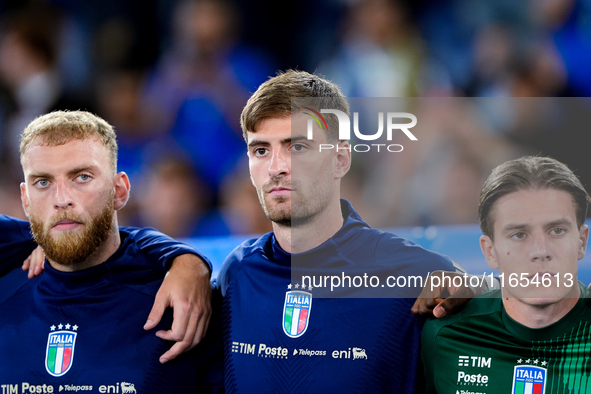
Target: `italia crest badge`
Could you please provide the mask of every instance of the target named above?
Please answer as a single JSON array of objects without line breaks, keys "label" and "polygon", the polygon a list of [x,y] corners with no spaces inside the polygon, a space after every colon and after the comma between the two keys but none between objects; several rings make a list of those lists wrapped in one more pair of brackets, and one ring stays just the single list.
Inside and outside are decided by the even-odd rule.
[{"label": "italia crest badge", "polygon": [[515,394],[544,394],[547,374],[547,369],[541,367],[529,365],[514,366],[513,387],[511,392]]},{"label": "italia crest badge", "polygon": [[283,312],[283,324],[282,324],[284,332],[288,337],[295,338],[302,336],[307,331],[310,316],[312,301],[312,294],[308,292],[295,290],[297,291],[287,291],[286,293]]},{"label": "italia crest badge", "polygon": [[72,365],[74,356],[75,344],[78,326],[76,325],[72,326],[69,324],[64,325],[60,324],[56,328],[55,324],[50,327],[51,331],[48,336],[45,365],[48,373],[53,376],[57,377],[65,375],[70,369]]}]

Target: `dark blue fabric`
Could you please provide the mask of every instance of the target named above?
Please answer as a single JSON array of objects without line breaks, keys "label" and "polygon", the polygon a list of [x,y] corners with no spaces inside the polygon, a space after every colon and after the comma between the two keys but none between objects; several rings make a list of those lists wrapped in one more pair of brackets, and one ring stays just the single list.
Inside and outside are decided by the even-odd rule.
[{"label": "dark blue fabric", "polygon": [[37,246],[34,242],[30,231],[28,222],[20,220],[4,215],[0,215],[0,276],[4,275],[16,267],[20,267],[26,258]]},{"label": "dark blue fabric", "polygon": [[[353,392],[374,393],[382,392],[401,393],[413,393],[416,385],[420,334],[423,321],[410,315],[413,298],[318,298],[313,288],[308,326],[305,332],[297,338],[290,337],[284,332],[283,323],[286,292],[295,289],[296,282],[292,281],[293,270],[308,270],[335,274],[342,272],[348,273],[387,267],[388,272],[400,275],[424,275],[436,269],[455,270],[451,261],[446,257],[426,250],[402,238],[370,228],[357,214],[349,203],[343,200],[341,206],[345,221],[343,227],[330,239],[318,247],[306,253],[291,255],[281,249],[272,232],[256,240],[247,241],[234,250],[224,263],[217,280],[218,289],[224,296],[223,313],[226,370],[225,375],[226,391],[232,393],[349,393]],[[265,348],[276,349],[266,354]],[[296,259],[298,265],[291,268]]]},{"label": "dark blue fabric", "polygon": [[[137,242],[133,237],[135,231],[121,230],[122,244],[115,254],[102,264],[85,270],[70,273],[57,271],[46,262],[45,273],[29,281],[25,272],[17,268],[0,278],[0,383],[17,387],[20,392],[25,392],[24,386],[52,387],[54,393],[74,386],[87,387],[92,386],[92,390],[77,390],[88,393],[108,392],[149,393],[193,393],[211,389],[203,386],[215,384],[206,375],[215,376],[208,367],[215,358],[215,343],[205,340],[194,350],[163,365],[159,363],[159,357],[174,344],[160,339],[154,335],[157,330],[171,328],[172,315],[169,310],[156,329],[146,332],[143,327],[154,301],[154,297],[163,279],[165,269],[160,265],[155,265],[149,256],[157,251],[156,241],[149,253],[139,248],[143,241]],[[61,329],[76,334],[71,367],[63,376],[52,376],[46,364],[49,335]]]}]

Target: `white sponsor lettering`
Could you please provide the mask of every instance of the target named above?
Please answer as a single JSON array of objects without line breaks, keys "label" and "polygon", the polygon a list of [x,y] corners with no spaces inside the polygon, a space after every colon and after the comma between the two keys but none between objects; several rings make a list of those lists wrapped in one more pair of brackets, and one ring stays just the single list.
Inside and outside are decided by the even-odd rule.
[{"label": "white sponsor lettering", "polygon": [[18,394],[18,384],[2,384],[4,385],[0,385],[0,387],[2,390],[2,394]]},{"label": "white sponsor lettering", "polygon": [[34,385],[24,382],[21,385],[21,393],[24,394],[46,393],[54,393],[54,389],[53,386],[45,384],[41,385]]},{"label": "white sponsor lettering", "polygon": [[[261,357],[284,358],[288,358],[289,349],[280,346],[274,347],[269,346],[265,344],[261,343],[257,346],[256,344],[243,343],[239,342],[232,342],[231,349],[232,353],[237,353],[251,355]],[[293,351],[295,356],[297,353],[297,349]]]},{"label": "white sponsor lettering", "polygon": [[66,391],[71,391],[75,392],[82,391],[92,391],[93,387],[94,386],[87,386],[67,385],[63,385],[65,386],[60,385],[59,388],[59,392]]},{"label": "white sponsor lettering", "polygon": [[481,384],[485,384],[485,386],[488,382],[489,377],[487,375],[479,374],[467,374],[463,371],[458,371],[458,373],[457,384],[461,383],[466,384],[472,383]]},{"label": "white sponsor lettering", "polygon": [[2,394],[18,394],[18,384],[4,384],[0,386],[0,387],[2,390]]},{"label": "white sponsor lettering", "polygon": [[290,294],[288,296],[287,294],[287,298],[286,302],[291,304],[308,305],[310,304],[310,297],[298,295],[295,296]]},{"label": "white sponsor lettering", "polygon": [[327,351],[323,350],[315,350],[303,349],[299,349],[299,353],[297,348],[294,351],[294,355],[307,356],[325,356]]},{"label": "white sponsor lettering", "polygon": [[275,356],[286,357],[288,354],[288,349],[286,348],[282,348],[281,346],[275,347],[269,347],[265,344],[260,343],[262,344],[259,344],[258,352],[257,356],[262,357],[277,357]]},{"label": "white sponsor lettering", "polygon": [[254,355],[256,346],[255,344],[242,343],[238,342],[232,342],[232,352],[237,353],[247,354],[251,354]]},{"label": "white sponsor lettering", "polygon": [[491,368],[492,359],[489,356],[488,358],[479,356],[466,356],[460,355],[458,358],[458,366],[465,367],[470,366],[476,368]]},{"label": "white sponsor lettering", "polygon": [[517,370],[517,372],[516,377],[520,378],[533,379],[542,379],[544,374],[540,371],[536,371],[530,370],[531,371],[525,370]]},{"label": "white sponsor lettering", "polygon": [[73,343],[73,341],[74,335],[70,334],[62,334],[60,335],[51,335],[49,339],[50,344],[68,344]]}]

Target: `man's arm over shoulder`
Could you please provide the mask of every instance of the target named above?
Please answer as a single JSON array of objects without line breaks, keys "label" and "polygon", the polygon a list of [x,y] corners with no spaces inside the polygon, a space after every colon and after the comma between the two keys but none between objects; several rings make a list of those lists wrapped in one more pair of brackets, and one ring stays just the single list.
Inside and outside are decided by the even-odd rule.
[{"label": "man's arm over shoulder", "polygon": [[409,274],[425,276],[433,271],[442,270],[450,271],[463,270],[448,257],[439,253],[426,249],[415,243],[391,233],[384,233],[376,245],[376,258],[377,262],[391,266],[395,265],[402,274]]},{"label": "man's arm over shoulder", "polygon": [[8,242],[25,241],[29,241],[33,239],[32,235],[30,231],[29,222],[2,214],[0,214],[0,246]]},{"label": "man's arm over shoulder", "polygon": [[411,241],[390,233],[384,233],[377,242],[375,253],[377,264],[385,267],[389,275],[388,280],[395,280],[397,285],[396,290],[403,293],[399,296],[410,298],[414,298],[418,297],[428,280],[429,275],[433,272],[439,270],[455,271],[458,270],[452,260],[442,254],[425,249]]},{"label": "man's arm over shoulder", "polygon": [[143,329],[150,330],[156,326],[168,307],[172,307],[174,311],[174,318],[171,330],[159,330],[156,335],[165,340],[176,341],[172,348],[160,357],[160,361],[164,363],[175,358],[183,352],[196,346],[204,336],[208,326],[211,314],[211,291],[210,278],[212,265],[208,258],[196,249],[175,240],[153,229],[124,228],[138,247],[166,276],[156,296],[154,304]]},{"label": "man's arm over shoulder", "polygon": [[17,267],[21,266],[23,262],[37,246],[30,231],[28,222],[5,215],[0,215],[0,276]]},{"label": "man's arm over shoulder", "polygon": [[140,250],[148,256],[150,260],[156,263],[157,267],[161,269],[165,272],[170,269],[173,261],[176,257],[185,254],[192,254],[198,256],[208,268],[211,273],[212,269],[212,263],[205,255],[195,248],[171,238],[162,233],[150,228],[142,228],[122,227],[122,230],[129,232],[129,236],[133,239],[138,246]]}]

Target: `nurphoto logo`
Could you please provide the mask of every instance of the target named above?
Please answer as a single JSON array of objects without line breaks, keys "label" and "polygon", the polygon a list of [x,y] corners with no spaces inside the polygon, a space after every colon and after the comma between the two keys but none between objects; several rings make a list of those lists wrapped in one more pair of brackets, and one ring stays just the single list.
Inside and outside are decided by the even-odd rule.
[{"label": "nurphoto logo", "polygon": [[[417,125],[417,118],[414,114],[406,112],[378,112],[378,131],[372,134],[365,134],[360,131],[359,126],[359,112],[353,112],[353,133],[359,140],[366,141],[375,141],[379,140],[386,130],[386,141],[392,141],[396,131],[401,131],[412,141],[418,141],[417,137],[409,130]],[[307,121],[307,139],[313,140],[313,127],[315,122],[322,130],[328,130],[328,125],[326,119],[322,114],[331,114],[337,117],[339,126],[338,135],[338,139],[342,141],[347,141],[351,139],[351,121],[348,115],[340,110],[332,109],[320,109],[320,113],[306,106],[304,113],[312,118]],[[404,147],[400,144],[394,144],[378,143],[364,144],[353,144],[343,148],[333,144],[320,144],[319,150],[347,149],[357,152],[368,152],[374,150],[378,152],[382,149],[391,152],[401,152]],[[401,120],[406,120],[406,122],[401,122]]]}]

